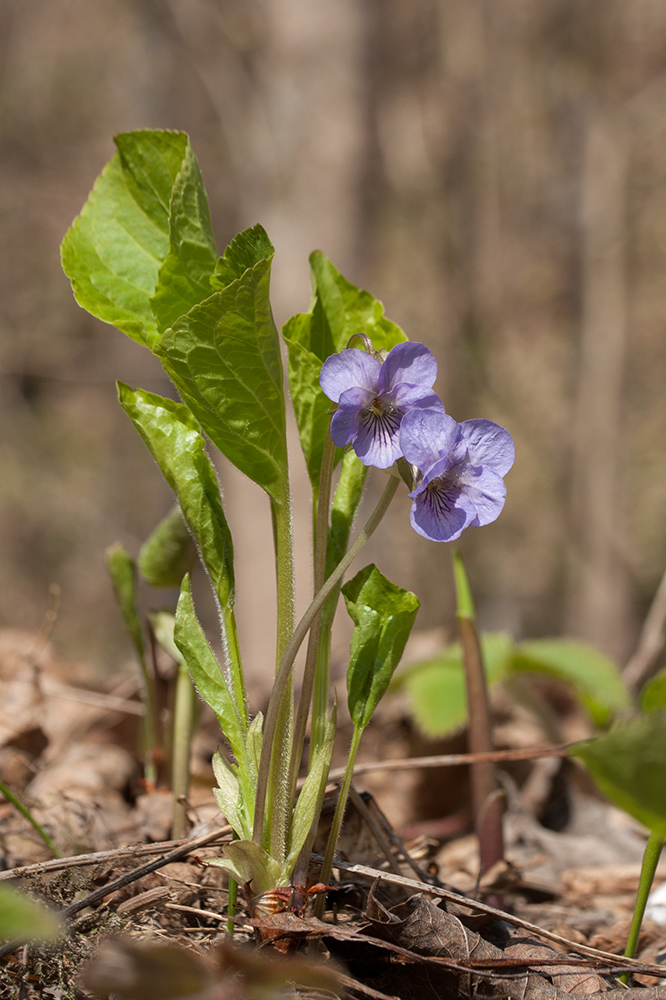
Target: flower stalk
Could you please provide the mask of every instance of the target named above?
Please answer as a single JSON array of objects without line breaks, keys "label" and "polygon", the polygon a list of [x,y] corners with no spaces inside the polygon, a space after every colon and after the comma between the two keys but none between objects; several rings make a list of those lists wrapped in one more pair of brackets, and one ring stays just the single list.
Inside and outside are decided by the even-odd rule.
[{"label": "flower stalk", "polygon": [[395,495],[399,481],[392,476],[375,508],[345,555],[326,581],[302,617],[283,656],[274,684],[266,715],[258,778],[253,835],[253,841],[260,845],[266,808],[266,793],[268,774],[272,758],[275,752],[273,744],[278,720],[279,706],[286,686],[290,679],[295,658],[315,617],[350,565],[377,528]]}]

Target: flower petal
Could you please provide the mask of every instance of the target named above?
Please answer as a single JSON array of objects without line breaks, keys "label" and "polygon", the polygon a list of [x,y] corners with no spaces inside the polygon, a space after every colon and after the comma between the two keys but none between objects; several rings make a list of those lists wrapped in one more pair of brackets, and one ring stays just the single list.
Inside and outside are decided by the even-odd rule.
[{"label": "flower petal", "polygon": [[444,413],[446,412],[444,406],[439,397],[435,392],[424,387],[403,382],[396,385],[381,395],[382,401],[387,402],[398,408],[404,413],[409,409],[413,408],[426,409],[437,409]]},{"label": "flower petal", "polygon": [[466,441],[471,463],[476,466],[482,465],[492,470],[500,476],[505,475],[513,465],[515,457],[515,448],[511,435],[506,429],[491,421],[483,419],[472,419],[461,423],[462,432]]},{"label": "flower petal", "polygon": [[380,392],[384,392],[401,382],[406,382],[412,385],[420,385],[431,390],[437,376],[437,362],[434,356],[423,344],[415,342],[404,342],[393,348],[388,354],[382,366],[379,381]]},{"label": "flower petal", "polygon": [[472,504],[476,512],[476,517],[472,523],[480,526],[488,524],[497,519],[503,508],[506,496],[506,487],[501,476],[489,468],[469,466],[462,469],[457,478],[457,484],[463,494]]},{"label": "flower petal", "polygon": [[403,455],[400,446],[399,431],[402,415],[399,411],[387,410],[377,414],[372,409],[367,409],[359,415],[357,423],[358,432],[353,442],[354,450],[363,464],[383,469],[389,468]]},{"label": "flower petal", "polygon": [[333,442],[339,447],[343,447],[352,441],[358,432],[360,418],[362,413],[371,403],[375,395],[373,391],[359,387],[354,387],[346,390],[340,395],[338,402],[338,408],[332,418],[330,431]]},{"label": "flower petal", "polygon": [[443,542],[456,540],[465,528],[473,522],[475,515],[475,510],[461,491],[457,487],[445,482],[439,487],[425,488],[415,496],[410,513],[410,521],[414,529],[424,537],[434,541]]},{"label": "flower petal", "polygon": [[438,465],[438,475],[442,471],[440,464],[443,458],[447,457],[446,467],[457,464],[464,459],[467,447],[458,423],[441,409],[430,408],[424,409],[414,408],[405,413],[400,428],[400,447],[405,458],[409,463],[418,467],[425,478],[434,465]]},{"label": "flower petal", "polygon": [[344,391],[354,387],[361,387],[369,391],[374,395],[378,394],[378,381],[381,369],[381,362],[376,358],[362,350],[350,348],[330,356],[323,364],[320,375],[320,384],[326,396],[334,402],[338,402],[341,395]]}]

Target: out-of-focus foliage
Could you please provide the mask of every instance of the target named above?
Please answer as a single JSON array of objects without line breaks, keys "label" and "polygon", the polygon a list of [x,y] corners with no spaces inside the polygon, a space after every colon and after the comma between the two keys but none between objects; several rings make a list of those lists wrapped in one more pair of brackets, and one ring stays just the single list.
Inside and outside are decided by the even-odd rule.
[{"label": "out-of-focus foliage", "polygon": [[[217,245],[261,218],[276,245],[273,298],[277,324],[308,309],[307,255],[315,245],[355,284],[373,289],[411,339],[423,341],[440,358],[439,392],[456,420],[483,414],[510,429],[518,448],[506,508],[497,524],[464,540],[481,623],[523,635],[576,634],[621,660],[631,649],[639,622],[666,561],[666,479],[663,472],[666,362],[663,277],[666,266],[666,174],[664,54],[666,7],[651,0],[505,0],[415,0],[411,3],[305,2],[306,14],[282,0],[187,1],[58,5],[46,0],[6,0],[0,7],[0,205],[3,221],[0,233],[0,427],[0,620],[36,630],[46,609],[49,582],[60,583],[63,595],[56,639],[72,654],[117,661],[120,631],[101,554],[118,537],[133,552],[170,508],[171,498],[118,407],[113,384],[116,377],[163,395],[170,391],[156,358],[76,308],[58,262],[58,244],[112,150],[110,135],[143,127],[186,130],[193,139],[210,199]],[[248,501],[239,477],[222,467],[225,506],[237,548],[237,586],[245,596],[239,624],[252,664],[265,662],[270,630],[251,626],[271,603],[272,573],[255,574],[272,541],[263,495]],[[414,539],[400,501],[388,515],[392,544],[373,540],[367,557],[421,598],[420,627],[442,624],[453,608],[448,563],[439,548]],[[307,477],[303,469],[299,523],[308,521]]]},{"label": "out-of-focus foliage", "polygon": [[[545,676],[565,685],[595,723],[600,726],[608,725],[615,716],[630,709],[632,702],[630,695],[615,664],[589,645],[565,639],[547,639],[515,643],[507,634],[489,633],[480,637],[489,688],[523,673]],[[414,721],[425,735],[433,738],[448,736],[463,727],[467,720],[467,701],[461,643],[455,642],[442,651],[438,657],[416,664],[399,674],[393,682],[394,690],[402,688],[407,692]]]},{"label": "out-of-focus foliage", "polygon": [[662,839],[666,839],[666,803],[664,797],[664,772],[666,768],[666,711],[662,708],[617,724],[608,732],[594,739],[573,745],[571,754],[581,759],[604,794],[617,806],[623,809]]},{"label": "out-of-focus foliage", "polygon": [[29,940],[53,938],[58,932],[59,926],[56,917],[47,909],[25,894],[7,886],[2,885],[0,889],[0,940],[4,941],[25,939]]}]

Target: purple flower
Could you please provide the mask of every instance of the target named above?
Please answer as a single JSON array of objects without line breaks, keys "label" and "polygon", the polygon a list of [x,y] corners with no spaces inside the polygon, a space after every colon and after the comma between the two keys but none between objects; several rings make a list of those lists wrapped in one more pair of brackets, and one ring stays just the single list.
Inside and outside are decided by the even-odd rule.
[{"label": "purple flower", "polygon": [[458,538],[466,527],[489,524],[498,517],[504,505],[506,489],[502,478],[512,466],[515,454],[513,441],[508,431],[493,422],[482,419],[467,420],[460,424],[439,409],[410,410],[405,416],[400,428],[400,442],[406,461],[420,469],[422,476],[420,483],[410,495],[413,500],[410,516],[412,526],[420,535],[435,541],[451,541]]},{"label": "purple flower", "polygon": [[432,389],[437,373],[437,362],[433,355],[422,343],[406,342],[393,347],[383,362],[377,357],[359,349],[349,348],[329,357],[322,366],[320,384],[325,394],[339,406],[331,421],[331,435],[334,443],[341,447],[351,443],[363,464],[386,469],[402,456],[399,438],[401,420],[408,410],[425,407],[445,409]]}]

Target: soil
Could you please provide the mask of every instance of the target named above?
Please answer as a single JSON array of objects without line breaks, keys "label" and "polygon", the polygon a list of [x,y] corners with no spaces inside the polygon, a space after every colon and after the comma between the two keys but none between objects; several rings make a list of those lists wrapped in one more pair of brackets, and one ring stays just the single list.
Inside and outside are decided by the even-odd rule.
[{"label": "soil", "polygon": [[[504,859],[480,876],[477,840],[471,830],[466,766],[449,767],[453,755],[465,752],[464,734],[438,745],[420,739],[399,699],[389,697],[377,723],[369,728],[323,915],[314,916],[314,893],[275,894],[257,899],[240,898],[230,939],[227,878],[207,860],[219,856],[231,833],[215,804],[210,760],[220,737],[213,719],[204,712],[193,744],[186,838],[171,841],[173,800],[163,775],[157,788],[146,789],[137,751],[141,705],[131,670],[106,690],[90,690],[72,666],[59,663],[46,644],[36,650],[33,636],[4,629],[0,635],[0,778],[57,845],[64,857],[56,858],[14,802],[0,799],[0,842],[4,856],[0,877],[44,903],[61,916],[61,935],[46,942],[8,942],[0,947],[0,998],[113,998],[120,1000],[265,1000],[276,996],[424,999],[461,996],[554,998],[627,993],[618,976],[628,969],[635,1000],[666,999],[666,923],[645,919],[636,962],[622,960],[647,833],[630,819],[601,800],[577,766],[557,753],[529,759],[529,750],[549,744],[537,721],[508,702],[495,704],[497,746],[527,759],[502,762],[499,773],[506,798]],[[559,730],[564,742],[589,734],[587,721],[559,699]],[[337,792],[332,784],[314,850],[310,881],[318,881],[318,865]],[[666,864],[662,863],[654,885],[666,882]],[[343,729],[338,745],[349,745]]]}]

